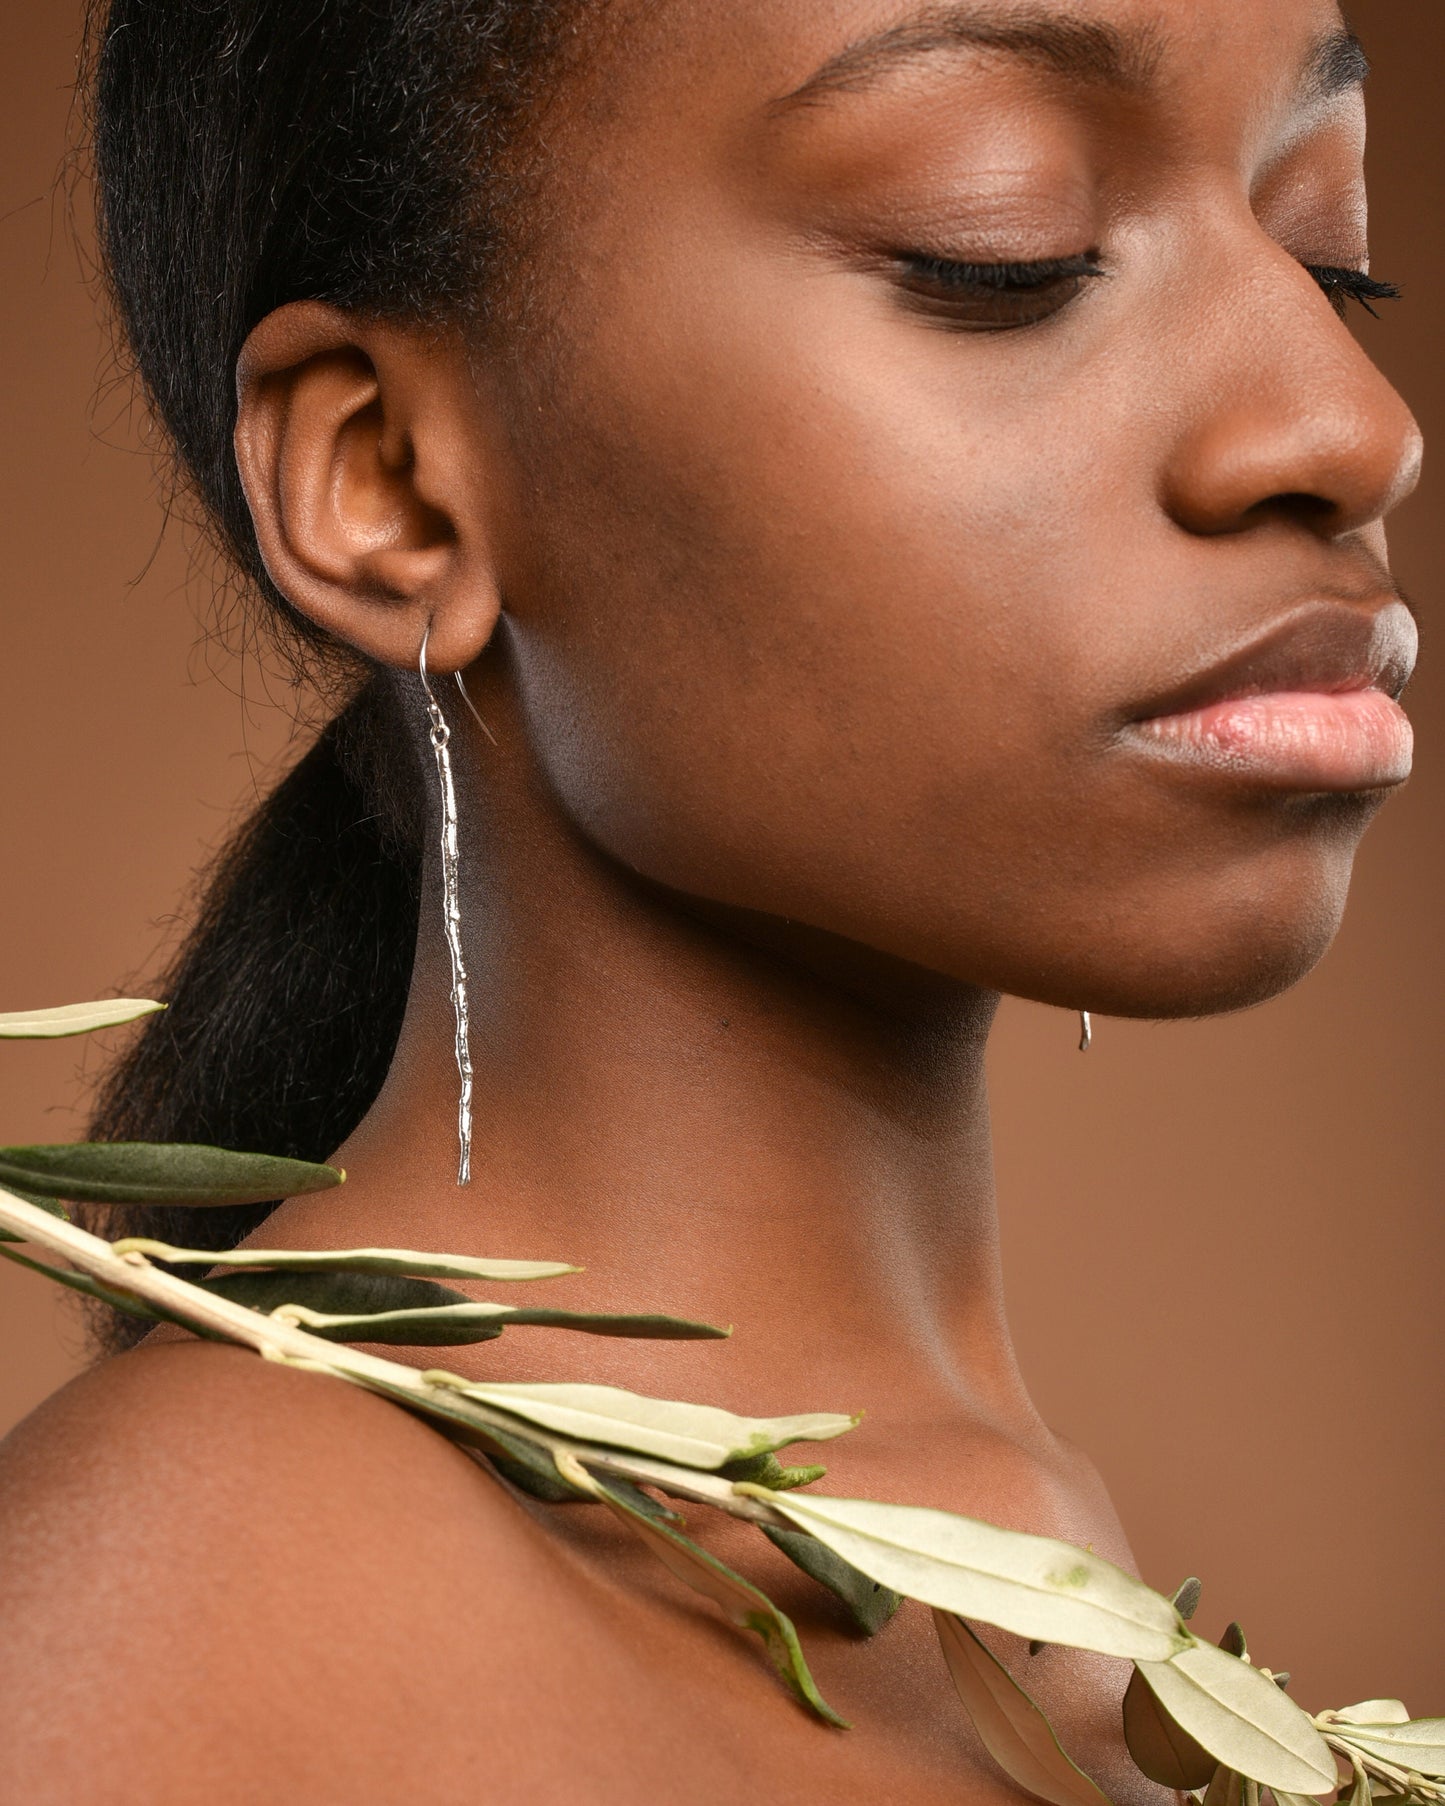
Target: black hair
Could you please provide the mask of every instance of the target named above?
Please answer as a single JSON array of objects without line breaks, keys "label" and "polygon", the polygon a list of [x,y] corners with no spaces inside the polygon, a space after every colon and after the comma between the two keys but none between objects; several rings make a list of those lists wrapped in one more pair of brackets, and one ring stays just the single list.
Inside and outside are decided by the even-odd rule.
[{"label": "black hair", "polygon": [[[322,1161],[347,1137],[381,1088],[399,1034],[415,943],[422,807],[412,739],[398,720],[388,679],[333,647],[278,594],[263,568],[232,449],[236,362],[248,331],[271,309],[304,297],[387,317],[484,324],[513,270],[529,161],[522,154],[547,81],[580,31],[582,0],[91,0],[87,84],[102,269],[129,358],[173,452],[174,473],[247,588],[266,603],[296,661],[350,696],[341,712],[214,862],[193,931],[158,989],[170,1008],[150,1020],[102,1085],[90,1130],[96,1140],[189,1140]],[[236,1245],[275,1205],[233,1210],[126,1212],[125,1230],[219,1250]],[[113,1312],[95,1322],[103,1347],[127,1347],[145,1328]]]}]

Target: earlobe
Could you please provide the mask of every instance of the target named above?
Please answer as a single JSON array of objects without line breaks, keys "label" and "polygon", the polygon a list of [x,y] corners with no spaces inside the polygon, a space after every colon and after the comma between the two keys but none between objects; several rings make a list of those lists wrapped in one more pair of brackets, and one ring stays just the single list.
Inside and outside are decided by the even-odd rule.
[{"label": "earlobe", "polygon": [[489,437],[480,430],[478,398],[461,341],[356,316],[322,303],[301,301],[272,312],[249,335],[238,364],[237,461],[266,569],[282,595],[318,626],[381,664],[414,666],[422,632],[430,622],[429,657],[433,670],[461,669],[479,656],[495,625],[500,606],[488,528]]}]

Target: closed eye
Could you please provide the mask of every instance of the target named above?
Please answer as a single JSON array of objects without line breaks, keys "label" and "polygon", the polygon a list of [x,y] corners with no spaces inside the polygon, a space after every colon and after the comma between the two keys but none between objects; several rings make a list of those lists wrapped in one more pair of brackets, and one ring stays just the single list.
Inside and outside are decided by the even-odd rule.
[{"label": "closed eye", "polygon": [[1105,274],[1097,254],[1090,252],[1067,258],[1020,262],[968,263],[921,253],[909,253],[898,258],[900,285],[916,306],[956,329],[974,331],[1007,331],[1040,323],[1063,309],[1079,295],[1090,280]]}]

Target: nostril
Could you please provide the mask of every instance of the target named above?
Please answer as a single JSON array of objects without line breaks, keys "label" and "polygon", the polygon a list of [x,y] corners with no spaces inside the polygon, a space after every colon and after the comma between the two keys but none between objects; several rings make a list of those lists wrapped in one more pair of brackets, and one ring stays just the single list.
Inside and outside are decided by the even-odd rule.
[{"label": "nostril", "polygon": [[1339,513],[1338,504],[1323,496],[1305,491],[1284,493],[1268,498],[1249,511],[1254,518],[1277,514],[1315,527],[1333,524]]}]

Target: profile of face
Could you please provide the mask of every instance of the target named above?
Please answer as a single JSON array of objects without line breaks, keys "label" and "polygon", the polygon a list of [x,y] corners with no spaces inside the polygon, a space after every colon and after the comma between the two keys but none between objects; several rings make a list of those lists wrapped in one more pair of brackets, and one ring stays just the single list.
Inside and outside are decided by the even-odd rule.
[{"label": "profile of face", "polygon": [[[1353,295],[1367,298],[1361,55],[1329,0],[999,0],[911,7],[900,0],[668,0],[616,7],[607,39],[548,118],[547,201],[528,251],[525,305],[479,367],[464,459],[479,476],[436,547],[481,542],[500,620],[473,678],[522,727],[528,755],[568,823],[610,859],[677,895],[989,990],[1130,1016],[1202,1013],[1260,1001],[1305,973],[1335,933],[1358,840],[1383,796],[1409,773],[1409,728],[1395,702],[1415,659],[1414,623],[1388,574],[1382,521],[1416,483],[1417,427],[1341,318]],[[401,667],[415,659],[416,626],[361,628],[334,599],[310,610]],[[440,576],[425,597],[444,661],[468,663],[463,609]],[[311,592],[261,506],[257,517],[271,569],[304,607]]]}]

